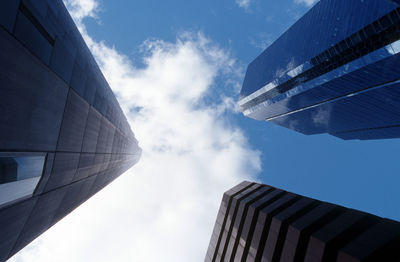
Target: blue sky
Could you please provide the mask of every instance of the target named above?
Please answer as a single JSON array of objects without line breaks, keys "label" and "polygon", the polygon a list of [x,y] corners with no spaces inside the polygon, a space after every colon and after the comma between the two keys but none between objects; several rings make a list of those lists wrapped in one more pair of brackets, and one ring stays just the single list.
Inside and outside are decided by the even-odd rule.
[{"label": "blue sky", "polygon": [[161,2],[154,0],[129,2],[120,0],[112,1],[100,0],[99,5],[102,12],[98,13],[101,23],[99,27],[99,20],[87,19],[85,23],[94,40],[104,40],[108,43],[116,46],[119,51],[135,59],[140,45],[146,40],[154,38],[166,41],[174,41],[178,33],[188,31],[201,32],[224,48],[230,50],[235,57],[245,64],[249,63],[262,51],[265,46],[274,40],[309,9],[309,5],[303,4],[296,4],[294,0],[268,1],[250,0],[247,8],[242,8],[232,0],[210,1],[212,0],[198,1],[170,0]]},{"label": "blue sky", "polygon": [[203,261],[223,192],[243,180],[254,180],[300,194],[395,219],[400,221],[400,210],[397,203],[400,168],[399,154],[400,140],[358,141],[344,141],[328,135],[306,136],[270,123],[257,121],[245,117],[236,111],[236,102],[247,65],[313,5],[313,0],[242,0],[198,1],[170,0],[166,1],[78,0],[64,0],[125,112],[143,150],[143,156],[138,164],[16,255],[12,261]]},{"label": "blue sky", "polygon": [[[344,141],[328,135],[305,136],[266,122],[259,122],[245,118],[241,115],[233,115],[231,121],[239,125],[245,132],[253,148],[261,150],[263,170],[259,177],[263,183],[270,184],[302,194],[400,220],[400,210],[395,201],[399,184],[400,164],[398,160],[400,141],[395,139],[374,141]],[[99,41],[103,40],[131,58],[136,65],[140,67],[140,47],[145,40],[156,39],[173,42],[180,32],[201,32],[224,49],[228,50],[235,59],[244,67],[251,62],[267,45],[271,43],[310,8],[313,1],[295,1],[291,0],[273,1],[251,0],[246,8],[236,4],[234,0],[210,1],[186,1],[182,0],[162,1],[153,0],[143,1],[109,1],[101,0],[99,19],[86,19],[87,29],[95,40]],[[219,86],[215,88],[227,88]]]}]

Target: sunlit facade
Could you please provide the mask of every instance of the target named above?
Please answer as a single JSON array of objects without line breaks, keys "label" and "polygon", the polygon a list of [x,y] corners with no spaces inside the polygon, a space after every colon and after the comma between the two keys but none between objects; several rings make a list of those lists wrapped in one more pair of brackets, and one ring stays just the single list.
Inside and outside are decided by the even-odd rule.
[{"label": "sunlit facade", "polygon": [[61,0],[1,0],[0,5],[0,261],[4,261],[22,248],[136,163],[140,159],[141,150],[116,98],[111,90],[73,21]]},{"label": "sunlit facade", "polygon": [[400,137],[400,40],[400,14],[399,1],[353,0],[321,0],[248,66],[239,102],[241,110],[246,116],[259,120],[265,120],[308,135],[326,133],[345,139],[379,139]]},{"label": "sunlit facade", "polygon": [[400,253],[398,249],[400,245],[400,223],[395,221],[375,216],[367,213],[302,196],[269,186],[245,181],[224,193],[205,260],[207,262],[238,262],[269,261],[292,262],[303,261],[312,262],[333,261],[338,262],[377,261],[394,262],[400,260]]}]

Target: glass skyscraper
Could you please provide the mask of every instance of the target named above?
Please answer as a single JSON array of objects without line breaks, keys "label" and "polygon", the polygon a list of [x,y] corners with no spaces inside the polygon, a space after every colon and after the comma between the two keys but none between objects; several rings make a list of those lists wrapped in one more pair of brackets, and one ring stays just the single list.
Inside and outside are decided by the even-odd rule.
[{"label": "glass skyscraper", "polygon": [[4,261],[17,252],[50,227],[132,166],[139,160],[141,153],[138,143],[116,99],[73,21],[61,0],[1,0],[0,5],[0,261]]},{"label": "glass skyscraper", "polygon": [[251,262],[255,261],[270,262],[331,262],[396,262],[400,260],[400,223],[355,210],[305,197],[269,186],[245,181],[224,193],[205,260],[207,262]]},{"label": "glass skyscraper", "polygon": [[400,10],[398,0],[323,0],[318,3],[272,44],[248,66],[239,101],[240,109],[246,116],[259,120],[266,120],[308,135],[314,134],[327,133],[343,139],[379,139],[400,137]]}]

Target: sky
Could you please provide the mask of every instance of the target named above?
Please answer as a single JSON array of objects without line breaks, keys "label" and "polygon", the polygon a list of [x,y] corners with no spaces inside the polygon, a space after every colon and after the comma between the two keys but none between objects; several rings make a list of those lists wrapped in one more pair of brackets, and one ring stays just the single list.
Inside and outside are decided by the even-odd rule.
[{"label": "sky", "polygon": [[310,197],[369,212],[400,221],[400,209],[397,203],[400,168],[400,140],[346,141],[327,135],[306,136],[264,121],[258,121],[247,118],[237,111],[237,101],[247,65],[316,3],[312,0],[221,0],[217,1],[157,0],[64,0],[70,12],[118,99],[143,150],[139,163],[94,196],[14,256],[10,261],[164,261],[183,262],[204,260],[223,192],[244,180],[257,181]]}]

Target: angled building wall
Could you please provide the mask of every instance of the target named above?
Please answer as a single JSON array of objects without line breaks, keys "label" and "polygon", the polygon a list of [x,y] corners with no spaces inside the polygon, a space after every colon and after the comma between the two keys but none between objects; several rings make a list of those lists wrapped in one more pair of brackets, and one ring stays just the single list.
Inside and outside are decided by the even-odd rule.
[{"label": "angled building wall", "polygon": [[0,261],[4,261],[17,252],[79,205],[127,170],[139,160],[141,152],[136,139],[114,95],[61,0],[1,0],[0,5],[0,251]]},{"label": "angled building wall", "polygon": [[399,91],[400,67],[400,8],[396,1],[354,0],[321,0],[248,66],[239,102],[240,108],[246,116],[259,120],[266,120],[308,135],[326,133],[345,139],[379,139],[400,137],[400,95]]},{"label": "angled building wall", "polygon": [[263,261],[297,262],[301,261],[312,262],[376,262],[380,261],[391,262],[396,262],[400,260],[400,223],[355,210],[305,197],[269,186],[245,181],[228,191],[224,194],[212,235],[205,261],[230,261],[240,262]]}]

